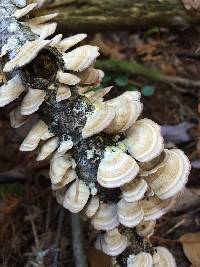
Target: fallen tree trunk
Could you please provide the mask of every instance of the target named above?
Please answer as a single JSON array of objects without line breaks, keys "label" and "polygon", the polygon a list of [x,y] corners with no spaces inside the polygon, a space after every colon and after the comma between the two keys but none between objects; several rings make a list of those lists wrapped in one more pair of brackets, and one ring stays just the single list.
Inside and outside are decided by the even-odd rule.
[{"label": "fallen tree trunk", "polygon": [[41,15],[54,12],[58,12],[59,14],[57,20],[63,32],[82,31],[86,32],[104,30],[122,30],[131,29],[135,27],[159,25],[160,26],[179,26],[183,27],[200,22],[200,12],[193,10],[187,11],[181,1],[182,0],[125,0],[83,0],[56,0],[51,4],[49,4],[37,11],[37,15]]}]

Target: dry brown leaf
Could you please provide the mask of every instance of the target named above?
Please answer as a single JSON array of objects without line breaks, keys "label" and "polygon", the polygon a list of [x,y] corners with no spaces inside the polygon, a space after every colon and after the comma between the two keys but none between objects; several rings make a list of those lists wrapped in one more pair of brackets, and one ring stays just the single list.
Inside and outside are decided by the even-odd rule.
[{"label": "dry brown leaf", "polygon": [[179,212],[191,209],[192,207],[200,205],[200,190],[197,188],[185,188],[184,192],[181,196],[181,197],[177,203],[174,207],[173,210],[173,212]]},{"label": "dry brown leaf", "polygon": [[87,254],[89,262],[90,267],[110,267],[111,258],[105,254],[93,248],[89,247],[87,250]]},{"label": "dry brown leaf", "polygon": [[90,43],[92,45],[98,46],[100,50],[100,51],[103,55],[108,56],[112,59],[115,60],[121,60],[122,58],[122,56],[119,50],[120,50],[120,47],[117,45],[113,43],[109,42],[109,43],[104,40],[101,34],[98,33],[97,35],[96,33],[93,39]]},{"label": "dry brown leaf", "polygon": [[139,55],[148,54],[152,54],[157,51],[157,47],[161,44],[160,43],[159,41],[152,40],[147,43],[143,43],[142,41],[138,41],[135,45],[136,50]]},{"label": "dry brown leaf", "polygon": [[9,196],[6,197],[3,202],[2,208],[0,208],[0,211],[5,215],[11,214],[18,205],[20,203],[21,199],[21,198],[9,195]]},{"label": "dry brown leaf", "polygon": [[197,267],[200,266],[200,232],[196,232],[198,233],[188,233],[181,236],[180,239],[179,239],[182,244],[184,252],[189,261],[193,264],[192,265]]},{"label": "dry brown leaf", "polygon": [[161,40],[157,41],[158,40],[151,40],[146,43],[144,43],[141,41],[136,42],[135,47],[137,54],[141,57],[144,62],[153,61],[158,62],[156,61],[161,61],[162,58],[161,55],[157,55],[158,48],[161,46]]}]

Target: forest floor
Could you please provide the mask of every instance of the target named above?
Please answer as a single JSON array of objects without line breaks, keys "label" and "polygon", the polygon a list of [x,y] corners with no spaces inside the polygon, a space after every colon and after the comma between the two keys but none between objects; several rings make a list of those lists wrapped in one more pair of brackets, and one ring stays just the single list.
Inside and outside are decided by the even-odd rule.
[{"label": "forest floor", "polygon": [[[37,266],[43,267],[73,266],[71,229],[69,212],[65,211],[63,216],[63,211],[57,204],[52,194],[48,177],[48,171],[49,165],[48,161],[35,162],[36,153],[23,153],[18,150],[20,144],[33,123],[34,119],[18,130],[10,128],[8,116],[9,112],[16,103],[0,110],[0,230],[0,267]],[[142,93],[142,101],[144,105],[143,117],[149,117],[161,125],[167,147],[177,147],[183,149],[192,163],[192,168],[186,190],[177,207],[171,212],[162,217],[157,223],[155,232],[151,239],[153,245],[163,245],[169,247],[176,258],[179,267],[200,266],[200,260],[195,253],[200,249],[200,240],[198,232],[200,232],[200,178],[199,174],[200,162],[200,134],[199,115],[200,109],[199,96],[200,88],[174,82],[167,83],[160,81],[155,82],[143,75],[137,76],[112,70],[105,75],[104,85],[114,84],[112,95],[116,95],[127,89],[132,90],[139,89]],[[200,81],[200,33],[194,28],[179,32],[161,28],[152,28],[147,31],[136,33],[126,32],[98,34],[89,37],[90,42],[99,46],[102,55],[100,59],[125,60],[138,63],[150,68],[156,68],[160,70],[166,75],[173,77],[187,78],[191,81]],[[87,254],[91,267],[109,267],[109,258],[92,249],[87,249]],[[196,239],[191,241],[189,252],[187,244],[181,244],[180,237],[189,233],[196,233]],[[92,236],[84,247],[88,248],[92,243]]]}]

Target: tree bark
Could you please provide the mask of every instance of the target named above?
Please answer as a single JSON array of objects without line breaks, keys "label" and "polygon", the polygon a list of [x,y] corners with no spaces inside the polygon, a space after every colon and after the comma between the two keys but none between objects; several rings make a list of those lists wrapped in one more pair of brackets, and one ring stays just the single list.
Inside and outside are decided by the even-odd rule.
[{"label": "tree bark", "polygon": [[186,10],[184,6],[180,0],[113,0],[54,0],[53,4],[49,4],[37,11],[37,15],[42,15],[48,13],[57,12],[59,13],[57,20],[62,28],[62,31],[69,32],[82,32],[80,31],[88,32],[100,30],[104,31],[107,30],[122,30],[131,29],[135,27],[148,26],[153,26],[157,25],[162,26],[179,26],[183,27],[200,22],[200,12],[193,10],[190,11]]}]

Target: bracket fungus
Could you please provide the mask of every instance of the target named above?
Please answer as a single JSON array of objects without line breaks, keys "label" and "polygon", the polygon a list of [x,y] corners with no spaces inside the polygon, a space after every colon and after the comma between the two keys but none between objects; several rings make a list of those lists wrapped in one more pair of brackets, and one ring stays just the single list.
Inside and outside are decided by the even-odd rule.
[{"label": "bracket fungus", "polygon": [[118,202],[117,209],[118,218],[121,224],[127,227],[133,227],[137,225],[142,221],[144,214],[144,213],[138,202],[127,202],[123,199],[122,199]]},{"label": "bracket fungus", "polygon": [[[104,97],[111,90],[112,86],[97,90],[105,73],[95,68],[95,61],[99,54],[98,47],[90,45],[79,46],[80,42],[86,38],[87,34],[78,34],[65,38],[60,34],[50,37],[55,31],[57,24],[50,22],[57,14],[29,18],[27,14],[37,7],[37,3],[25,6],[24,1],[9,0],[5,2],[12,7],[5,10],[6,15],[2,17],[2,22],[6,25],[15,24],[21,31],[13,31],[12,36],[5,34],[2,41],[1,54],[4,64],[3,70],[9,79],[5,85],[1,80],[0,91],[0,108],[5,106],[20,97],[22,104],[12,110],[10,114],[11,126],[17,128],[24,124],[32,113],[38,112],[39,119],[25,138],[20,147],[20,151],[33,151],[40,145],[37,161],[49,158],[50,162],[50,177],[53,193],[58,203],[73,213],[82,211],[89,219],[96,230],[107,231],[97,239],[96,246],[108,254],[116,257],[117,261],[128,267],[137,266],[149,267],[153,265],[158,267],[177,266],[171,254],[164,248],[151,248],[150,244],[144,249],[145,238],[153,233],[155,221],[171,208],[186,184],[190,169],[189,161],[185,154],[179,149],[164,150],[164,145],[159,126],[150,119],[138,119],[141,114],[143,106],[140,101],[141,93],[128,91],[113,99],[104,101]],[[138,239],[143,246],[135,248]],[[157,254],[151,252],[155,250]],[[0,5],[3,6],[4,0]]]},{"label": "bracket fungus", "polygon": [[124,184],[121,188],[122,192],[122,195],[124,199],[128,202],[133,202],[142,199],[144,197],[145,193],[147,190],[148,186],[145,180],[141,178],[136,178],[138,179],[135,179],[129,183]]},{"label": "bracket fungus", "polygon": [[176,263],[174,258],[172,254],[171,254],[169,250],[164,247],[155,247],[155,251],[153,257],[153,263],[155,267],[176,267]]},{"label": "bracket fungus", "polygon": [[127,267],[153,267],[153,262],[152,257],[149,253],[143,252],[138,253],[140,254],[134,255],[130,255],[127,262]]},{"label": "bracket fungus", "polygon": [[188,175],[190,170],[190,164],[188,159],[182,151],[177,149],[172,149],[170,150],[165,150],[166,155],[163,162],[163,167],[160,168],[155,172],[147,176],[146,180],[149,185],[155,194],[161,199],[166,199],[171,197],[175,195],[182,190],[187,182]]},{"label": "bracket fungus", "polygon": [[111,230],[113,229],[119,225],[119,223],[117,215],[117,208],[115,204],[110,204],[100,203],[100,204],[99,208],[96,213],[93,217],[91,221],[91,222],[95,229],[100,230]]},{"label": "bracket fungus", "polygon": [[25,124],[25,123],[28,119],[27,117],[22,115],[21,112],[21,107],[19,106],[17,107],[11,111],[9,115],[10,119],[10,123],[11,127],[15,128],[19,128],[21,126]]},{"label": "bracket fungus", "polygon": [[136,227],[136,231],[139,236],[147,237],[147,238],[151,236],[154,232],[154,229],[156,224],[156,220],[151,220],[147,221],[141,221]]},{"label": "bracket fungus", "polygon": [[126,248],[128,244],[126,236],[120,234],[117,228],[114,229],[109,231],[108,231],[104,234],[99,236],[97,240],[96,239],[95,247],[100,250],[101,250],[106,254],[112,256],[116,256],[122,253]]}]

